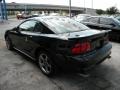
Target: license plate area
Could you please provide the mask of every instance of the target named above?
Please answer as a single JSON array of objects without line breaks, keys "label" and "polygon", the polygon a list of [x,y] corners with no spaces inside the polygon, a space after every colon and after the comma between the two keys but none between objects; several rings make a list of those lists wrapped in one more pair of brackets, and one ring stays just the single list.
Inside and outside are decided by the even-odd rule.
[{"label": "license plate area", "polygon": [[98,49],[102,47],[103,47],[104,43],[104,39],[95,39],[97,40],[93,40],[91,43],[91,49],[93,50]]}]

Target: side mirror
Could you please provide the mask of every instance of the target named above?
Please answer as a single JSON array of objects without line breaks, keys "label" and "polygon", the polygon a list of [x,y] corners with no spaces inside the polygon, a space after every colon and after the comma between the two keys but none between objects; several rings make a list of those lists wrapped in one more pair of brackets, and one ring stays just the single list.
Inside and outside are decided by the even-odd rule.
[{"label": "side mirror", "polygon": [[19,28],[20,27],[17,27],[13,28],[13,31],[15,31],[19,33],[20,33]]},{"label": "side mirror", "polygon": [[13,28],[14,31],[18,30],[17,29],[17,27]]}]

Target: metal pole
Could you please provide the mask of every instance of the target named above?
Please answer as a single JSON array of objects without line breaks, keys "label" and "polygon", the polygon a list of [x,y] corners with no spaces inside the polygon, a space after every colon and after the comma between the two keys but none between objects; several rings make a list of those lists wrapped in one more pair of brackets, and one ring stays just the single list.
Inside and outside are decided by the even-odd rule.
[{"label": "metal pole", "polygon": [[26,13],[26,9],[27,11],[26,3],[25,5],[25,15]]},{"label": "metal pole", "polygon": [[4,18],[4,11],[3,2],[0,3],[1,5],[1,11],[2,21]]},{"label": "metal pole", "polygon": [[69,16],[71,19],[71,0],[69,0]]},{"label": "metal pole", "polygon": [[86,11],[85,0],[84,1],[84,13],[86,13]]},{"label": "metal pole", "polygon": [[3,21],[2,10],[2,3],[0,1],[0,17],[1,21]]},{"label": "metal pole", "polygon": [[92,1],[92,10],[93,8],[93,0]]},{"label": "metal pole", "polygon": [[7,20],[7,13],[6,4],[5,0],[3,0],[3,4],[4,14],[5,20]]}]

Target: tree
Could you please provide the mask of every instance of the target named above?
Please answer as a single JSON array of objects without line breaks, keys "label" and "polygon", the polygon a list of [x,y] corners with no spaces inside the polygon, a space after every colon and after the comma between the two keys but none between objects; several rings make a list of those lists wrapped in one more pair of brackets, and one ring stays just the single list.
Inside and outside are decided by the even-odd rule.
[{"label": "tree", "polygon": [[100,14],[105,14],[105,11],[101,9],[97,9],[96,12],[97,14],[102,15]]},{"label": "tree", "polygon": [[118,14],[119,12],[119,11],[116,7],[112,6],[114,7],[107,8],[106,13],[111,15],[114,14]]}]

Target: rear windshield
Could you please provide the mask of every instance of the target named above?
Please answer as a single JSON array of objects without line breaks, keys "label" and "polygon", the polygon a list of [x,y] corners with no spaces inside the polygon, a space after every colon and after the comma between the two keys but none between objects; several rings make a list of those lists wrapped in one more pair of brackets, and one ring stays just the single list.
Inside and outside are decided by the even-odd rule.
[{"label": "rear windshield", "polygon": [[47,25],[48,29],[49,28],[54,32],[58,34],[59,33],[67,33],[81,31],[82,29],[82,31],[90,28],[88,28],[88,27],[80,23],[78,23],[78,22],[68,18],[57,18],[59,17],[52,19],[54,18],[44,18],[43,21],[44,24]]}]

